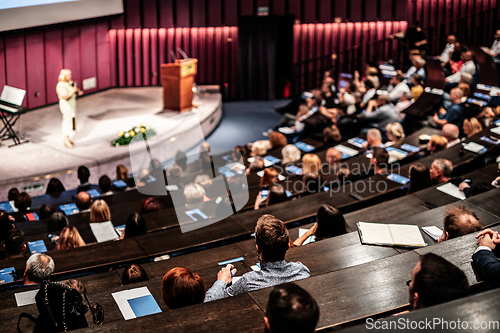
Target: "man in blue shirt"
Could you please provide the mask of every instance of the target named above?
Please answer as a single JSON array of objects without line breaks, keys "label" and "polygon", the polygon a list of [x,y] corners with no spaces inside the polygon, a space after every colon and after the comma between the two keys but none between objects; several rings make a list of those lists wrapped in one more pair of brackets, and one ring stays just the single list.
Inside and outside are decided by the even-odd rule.
[{"label": "man in blue shirt", "polygon": [[446,110],[442,107],[439,111],[439,114],[435,114],[433,118],[434,122],[442,127],[443,126],[448,123],[450,123],[458,126],[461,131],[464,118],[465,108],[462,102],[463,93],[460,88],[453,88],[450,93],[450,99],[453,104]]},{"label": "man in blue shirt", "polygon": [[233,282],[233,277],[237,270],[230,264],[220,270],[217,277],[217,281],[213,285],[206,293],[205,302],[207,302],[251,291],[273,286],[306,278],[310,276],[310,272],[306,266],[299,262],[293,262],[287,263],[285,260],[285,255],[289,247],[289,234],[287,229],[283,222],[272,215],[267,214],[258,219],[255,230],[256,248],[260,263],[260,270],[253,271],[245,274],[238,280]]}]

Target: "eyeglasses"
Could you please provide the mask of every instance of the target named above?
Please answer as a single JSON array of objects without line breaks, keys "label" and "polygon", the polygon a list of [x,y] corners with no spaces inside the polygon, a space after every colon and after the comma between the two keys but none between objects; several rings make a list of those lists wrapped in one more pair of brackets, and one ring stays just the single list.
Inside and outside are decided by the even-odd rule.
[{"label": "eyeglasses", "polygon": [[411,281],[412,283],[412,280],[408,280],[406,283],[406,284],[409,288]]},{"label": "eyeglasses", "polygon": [[102,307],[97,303],[95,305],[91,306],[87,296],[87,294],[85,291],[84,296],[86,301],[92,314],[93,320],[96,325],[100,325],[103,323],[104,317],[104,311]]}]

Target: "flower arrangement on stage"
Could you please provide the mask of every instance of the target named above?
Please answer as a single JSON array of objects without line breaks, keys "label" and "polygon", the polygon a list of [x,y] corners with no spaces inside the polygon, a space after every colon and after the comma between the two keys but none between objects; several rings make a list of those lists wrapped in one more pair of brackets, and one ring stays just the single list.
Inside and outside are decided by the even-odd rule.
[{"label": "flower arrangement on stage", "polygon": [[120,146],[129,145],[132,140],[136,135],[140,134],[147,135],[147,137],[150,137],[157,134],[155,131],[146,124],[142,125],[142,124],[138,127],[132,128],[131,130],[127,131],[123,131],[119,132],[119,138],[112,141],[111,144],[113,146]]}]

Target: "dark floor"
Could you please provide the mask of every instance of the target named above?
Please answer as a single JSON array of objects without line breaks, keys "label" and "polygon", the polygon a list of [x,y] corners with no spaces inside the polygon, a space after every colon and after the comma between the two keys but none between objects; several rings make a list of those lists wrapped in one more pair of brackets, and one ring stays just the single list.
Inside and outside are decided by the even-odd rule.
[{"label": "dark floor", "polygon": [[275,101],[249,101],[223,102],[223,117],[218,127],[206,140],[212,147],[223,148],[232,148],[236,145],[241,145],[266,138],[261,133],[274,127],[279,121],[282,116],[273,110],[274,105],[282,105],[287,102],[283,100]]}]

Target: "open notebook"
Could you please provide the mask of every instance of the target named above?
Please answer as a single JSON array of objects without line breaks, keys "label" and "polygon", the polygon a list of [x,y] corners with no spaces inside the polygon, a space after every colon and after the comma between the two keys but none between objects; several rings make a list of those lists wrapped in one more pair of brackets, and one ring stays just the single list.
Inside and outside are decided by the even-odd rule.
[{"label": "open notebook", "polygon": [[357,222],[359,237],[362,244],[371,245],[377,245],[392,246],[412,248],[424,247],[426,245],[419,229],[416,225],[385,224],[378,223]]}]

